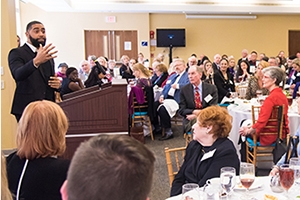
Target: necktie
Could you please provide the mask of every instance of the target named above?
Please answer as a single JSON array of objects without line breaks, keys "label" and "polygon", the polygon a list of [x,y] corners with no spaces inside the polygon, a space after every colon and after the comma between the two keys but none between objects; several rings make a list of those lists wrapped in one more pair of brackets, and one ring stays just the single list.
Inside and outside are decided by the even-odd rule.
[{"label": "necktie", "polygon": [[195,96],[194,100],[195,100],[196,109],[201,109],[202,107],[202,105],[199,92],[198,90],[198,86],[197,88],[196,86],[194,94]]}]

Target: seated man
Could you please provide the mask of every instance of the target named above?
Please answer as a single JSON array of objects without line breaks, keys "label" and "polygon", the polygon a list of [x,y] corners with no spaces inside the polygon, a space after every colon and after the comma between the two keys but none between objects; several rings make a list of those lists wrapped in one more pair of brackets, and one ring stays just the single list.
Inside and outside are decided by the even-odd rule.
[{"label": "seated man", "polygon": [[[154,103],[155,108],[158,108],[158,114],[160,118],[160,128],[163,128],[165,132],[164,136],[158,140],[167,140],[173,138],[173,133],[171,129],[171,119],[176,113],[179,107],[178,105],[180,101],[180,91],[182,87],[189,83],[188,76],[185,63],[182,59],[175,59],[173,62],[175,70],[176,73],[175,73],[169,77],[163,89],[162,94],[158,101]],[[157,118],[153,123],[156,129],[159,127]]]},{"label": "seated man", "polygon": [[148,196],[151,189],[155,158],[153,154],[148,148],[138,141],[127,136],[111,135],[100,135],[90,139],[79,146],[74,155],[68,173],[67,179],[61,189],[62,199],[65,200],[81,200],[85,199],[112,200],[133,200],[131,199],[149,200]]},{"label": "seated man", "polygon": [[188,76],[190,83],[186,85],[181,89],[180,94],[179,114],[184,117],[183,124],[184,132],[186,133],[190,131],[192,126],[196,121],[195,120],[197,116],[201,111],[203,109],[207,107],[212,105],[216,105],[218,100],[218,94],[216,86],[205,82],[202,82],[201,79],[203,72],[201,68],[196,65],[194,65],[189,68],[188,72]]}]

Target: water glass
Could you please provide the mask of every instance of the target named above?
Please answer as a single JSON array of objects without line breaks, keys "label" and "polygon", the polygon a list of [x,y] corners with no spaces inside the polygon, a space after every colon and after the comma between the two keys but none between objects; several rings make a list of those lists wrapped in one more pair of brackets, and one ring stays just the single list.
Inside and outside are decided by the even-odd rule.
[{"label": "water glass", "polygon": [[222,188],[226,193],[227,194],[231,194],[236,184],[236,172],[235,168],[231,167],[222,167],[220,171],[220,183]]},{"label": "water glass", "polygon": [[199,198],[199,185],[195,183],[187,183],[182,186],[182,192],[183,198],[184,200],[189,198],[191,198],[195,199],[195,195],[198,200]]}]

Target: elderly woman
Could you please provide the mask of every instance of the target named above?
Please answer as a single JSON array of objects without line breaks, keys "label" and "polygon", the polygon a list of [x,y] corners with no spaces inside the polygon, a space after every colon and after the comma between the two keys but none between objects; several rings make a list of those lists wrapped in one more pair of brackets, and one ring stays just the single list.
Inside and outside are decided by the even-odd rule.
[{"label": "elderly woman", "polygon": [[265,88],[263,88],[262,79],[263,79],[263,75],[262,70],[270,65],[269,64],[269,63],[265,61],[260,61],[260,62],[257,67],[256,72],[253,76],[250,77],[246,93],[246,99],[250,100],[251,98],[255,98],[256,96],[256,92],[257,90],[261,90],[262,91],[262,95],[268,95],[269,93],[269,91]]},{"label": "elderly woman", "polygon": [[163,82],[167,79],[169,75],[168,73],[168,69],[166,65],[162,63],[159,63],[159,64],[155,66],[154,70],[154,74],[151,80],[153,86],[158,85],[156,86],[161,87]]},{"label": "elderly woman", "polygon": [[216,86],[218,90],[218,103],[220,103],[225,96],[229,98],[231,96],[231,92],[235,92],[235,86],[234,82],[233,77],[227,69],[228,69],[229,65],[228,61],[224,58],[220,60],[220,70],[216,71],[214,75],[214,83]]},{"label": "elderly woman", "polygon": [[84,86],[81,79],[78,76],[78,70],[74,67],[69,67],[66,71],[66,78],[63,80],[62,85],[60,92],[61,98],[63,98],[63,95],[76,91],[80,90],[84,88]]},{"label": "elderly woman", "polygon": [[66,178],[69,165],[69,161],[58,159],[58,157],[64,153],[66,146],[65,137],[68,127],[68,120],[62,109],[55,103],[44,100],[42,101],[36,101],[31,103],[26,107],[18,125],[16,137],[17,151],[7,157],[7,172],[9,187],[12,194],[18,199],[32,199],[61,200],[60,189]]},{"label": "elderly woman", "polygon": [[268,67],[263,69],[263,73],[262,86],[268,90],[270,94],[265,100],[261,107],[257,122],[250,127],[242,127],[240,130],[240,134],[244,136],[250,135],[256,133],[259,138],[260,144],[263,146],[270,145],[276,141],[277,135],[271,134],[273,135],[264,135],[260,137],[259,134],[268,124],[268,120],[271,115],[274,106],[280,106],[284,105],[284,123],[285,121],[284,128],[288,131],[283,131],[283,138],[287,137],[286,136],[286,132],[289,133],[288,118],[287,114],[288,110],[288,102],[287,98],[283,92],[279,85],[285,80],[285,72],[277,66]]},{"label": "elderly woman", "polygon": [[226,166],[235,168],[237,173],[239,172],[239,168],[240,162],[237,155],[236,150],[232,142],[227,138],[232,127],[231,122],[232,118],[229,114],[226,109],[218,106],[210,106],[210,107],[203,109],[197,117],[197,123],[193,125],[193,130],[194,140],[190,142],[186,150],[186,154],[184,160],[184,162],[174,180],[172,184],[171,192],[171,196],[181,194],[182,185],[186,183],[197,183],[200,187],[204,185],[209,178],[220,177],[220,169]]}]

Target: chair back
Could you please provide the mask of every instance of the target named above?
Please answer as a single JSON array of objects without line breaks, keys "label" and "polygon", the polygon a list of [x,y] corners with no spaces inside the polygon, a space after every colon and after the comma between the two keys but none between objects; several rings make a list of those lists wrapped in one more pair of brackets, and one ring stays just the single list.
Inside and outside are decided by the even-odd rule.
[{"label": "chair back", "polygon": [[186,147],[182,147],[169,149],[167,146],[165,149],[166,161],[168,172],[170,187],[171,187],[173,181],[175,176],[178,172],[179,171],[182,164],[183,164],[185,153]]}]

